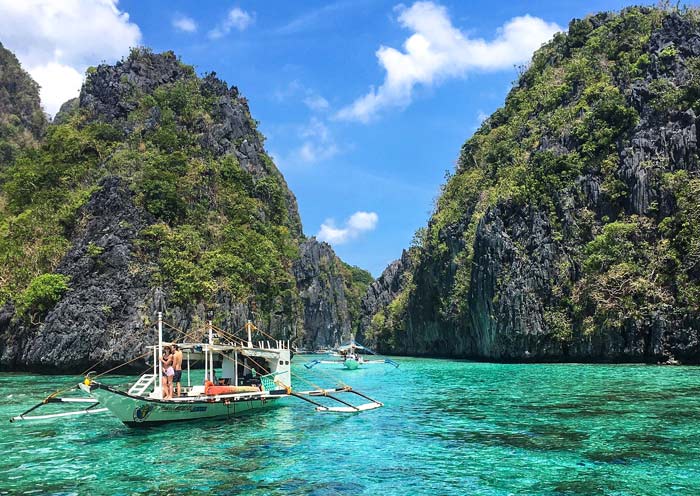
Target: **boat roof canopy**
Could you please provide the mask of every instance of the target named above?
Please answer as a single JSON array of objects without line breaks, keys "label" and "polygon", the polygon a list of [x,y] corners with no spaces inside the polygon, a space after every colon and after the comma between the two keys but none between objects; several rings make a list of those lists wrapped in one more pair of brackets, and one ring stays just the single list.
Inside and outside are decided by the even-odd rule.
[{"label": "boat roof canopy", "polygon": [[[176,343],[164,342],[163,345],[177,344],[179,348],[184,354],[189,355],[191,359],[202,359],[205,353],[209,351],[216,354],[225,355],[232,355],[237,352],[245,356],[250,356],[273,359],[280,355],[281,351],[290,349],[288,341],[277,341],[275,342],[258,342],[252,347],[248,347],[244,343],[234,344],[211,344],[203,342],[197,343]],[[152,346],[149,348],[157,348],[157,346]]]},{"label": "boat roof canopy", "polygon": [[344,344],[338,347],[338,350],[342,350],[342,351],[354,349],[367,349],[362,345],[353,340],[346,344]]}]

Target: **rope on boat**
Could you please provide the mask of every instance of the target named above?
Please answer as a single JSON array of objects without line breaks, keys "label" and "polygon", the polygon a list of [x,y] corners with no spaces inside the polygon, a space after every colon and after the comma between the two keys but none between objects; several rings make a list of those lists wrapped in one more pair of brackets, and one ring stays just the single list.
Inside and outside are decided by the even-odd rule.
[{"label": "rope on boat", "polygon": [[[358,412],[363,409],[329,394],[329,390],[318,385],[311,381],[292,372],[290,367],[289,373],[297,379],[310,385],[315,391],[304,394],[323,396],[347,406],[354,411]],[[76,389],[77,385],[69,388],[60,389],[47,396],[43,401],[16,417],[12,417],[9,421],[24,420],[24,416],[45,404],[52,402],[69,402],[68,399],[56,398],[59,394]],[[338,378],[326,373],[318,371],[343,386],[330,392],[351,392],[381,406],[379,402],[353,389]],[[293,392],[291,387],[278,382],[273,378],[274,383],[283,386],[287,395],[294,396],[317,406],[317,410],[332,411],[332,408],[327,407],[298,393]],[[72,412],[37,417],[35,419],[78,414],[97,413],[108,410],[106,408],[94,409],[100,403],[96,402],[83,410],[78,412]],[[133,358],[95,376],[97,378],[110,373],[147,356],[151,354],[150,350],[145,353]],[[250,356],[246,356],[250,361],[267,375],[271,374],[270,370]],[[167,326],[185,338],[190,337],[190,334],[166,322],[162,322]],[[229,339],[236,339],[235,335],[210,324],[210,326]],[[105,356],[80,375],[88,374],[91,369],[106,361],[111,356]],[[274,341],[277,339],[253,325],[253,328]],[[227,403],[227,416],[230,417],[230,407]],[[232,359],[225,354],[221,356],[230,360]],[[234,416],[235,414],[235,402],[234,404]],[[198,329],[190,332],[196,332]]]},{"label": "rope on boat", "polygon": [[325,394],[324,396],[334,400],[343,404],[359,412],[359,408],[347,402],[329,394]]},{"label": "rope on boat", "polygon": [[340,385],[347,388],[351,388],[351,386],[350,386],[343,381],[341,379],[337,378],[331,374],[326,372],[324,372],[320,369],[314,369],[313,371],[320,374],[337,381]]},{"label": "rope on boat", "polygon": [[[345,405],[357,413],[363,409],[330,394],[328,390],[301,376],[293,372],[290,367],[290,375],[301,381],[306,383],[315,389],[314,393],[319,396],[323,396]],[[373,403],[381,406],[382,404],[366,395],[357,391],[340,379],[330,374],[319,371],[322,374],[341,385],[341,388],[330,392],[350,392],[368,400]],[[287,395],[296,397],[315,405],[319,409],[326,411],[333,411],[331,407],[327,407],[317,402],[305,397],[301,394],[293,392],[292,388],[278,382],[277,379],[273,379],[274,383],[283,386]],[[243,330],[245,330],[245,327],[233,333],[229,332],[210,323],[211,328],[233,343],[238,339],[236,335]],[[251,356],[246,357],[267,375],[271,374],[270,370],[258,362]],[[256,326],[252,324],[252,327],[263,335],[272,340],[277,342],[277,339]],[[226,355],[221,355],[226,359],[234,361]],[[372,353],[376,355],[372,350],[368,350]]]},{"label": "rope on boat", "polygon": [[191,331],[189,333],[178,328],[177,327],[170,324],[166,321],[163,320],[162,323],[166,326],[173,330],[182,335],[183,338],[189,338],[194,340],[195,339],[195,335],[193,335],[199,331],[205,331],[205,328],[198,328]]},{"label": "rope on boat", "polygon": [[[325,389],[322,387],[294,373],[290,367],[290,375],[308,384],[315,389],[322,391]],[[248,360],[252,361],[255,365],[264,371],[266,375],[272,372],[263,366],[251,357],[247,356]],[[217,328],[217,332],[221,332],[227,338],[231,339],[232,335],[227,331]],[[232,360],[231,358],[225,355],[221,355],[228,359]],[[286,386],[283,387],[289,391],[292,391]],[[276,339],[264,333],[271,339]],[[342,384],[342,380],[338,382]],[[259,329],[256,327],[257,331]],[[347,385],[344,386],[348,387]]]},{"label": "rope on boat", "polygon": [[[237,336],[241,331],[245,330],[245,326],[236,331],[232,333],[218,327],[213,324],[210,324],[213,330],[214,329],[218,333],[222,333],[228,335],[229,339],[237,339],[242,340],[243,338]],[[253,328],[257,329],[254,325]]]},{"label": "rope on boat", "polygon": [[128,361],[114,367],[110,369],[95,376],[95,378],[97,378],[109,373],[122,367],[147,356],[152,352],[149,351]]},{"label": "rope on boat", "polygon": [[[318,371],[322,375],[324,375],[328,378],[346,388],[351,388],[348,384],[344,383],[341,379],[330,374]],[[303,378],[294,373],[290,369],[290,374],[299,379],[311,385],[316,389],[323,390],[320,386],[314,384],[314,383]],[[251,324],[253,328],[268,338],[274,341],[277,341],[277,339],[255,325]],[[235,334],[231,334],[231,333],[220,328],[216,327],[212,324],[212,327],[223,334],[230,339],[235,338]],[[261,366],[250,357],[247,357],[259,366]],[[260,367],[264,370],[266,368]],[[240,330],[236,332],[237,334]]]},{"label": "rope on boat", "polygon": [[[51,399],[62,393],[68,392],[76,389],[76,385],[71,387],[57,390],[48,395],[43,401],[21,416],[36,408],[41,405],[48,403]],[[95,376],[97,378],[102,376],[147,356],[152,352],[149,351],[141,355],[128,361],[118,365],[110,369]],[[107,355],[91,366],[79,375],[84,376],[100,364],[111,358],[111,355]],[[189,335],[181,330],[165,322],[162,322],[166,325],[181,334],[185,334],[185,338]]]},{"label": "rope on boat", "polygon": [[[314,388],[319,394],[341,403],[359,412],[359,408],[334,396],[328,394],[327,389],[293,372],[290,367],[289,374]],[[380,404],[376,400],[356,391],[350,386],[340,379],[322,371],[317,371],[321,374],[341,385],[341,392],[352,392],[374,403]],[[242,329],[233,334],[212,324],[208,324],[224,337],[232,340],[236,339],[236,334],[245,328]],[[324,408],[321,404],[307,399],[293,392],[291,388],[279,383],[274,379],[276,384],[282,385],[288,394],[293,396],[298,397]],[[98,375],[97,377],[101,376],[148,355],[150,352],[144,354]],[[251,356],[246,357],[250,361],[260,369],[265,372],[265,375],[272,373],[268,368],[262,365]],[[165,325],[186,337],[191,337],[188,333],[164,321]],[[278,340],[253,324],[253,328],[273,341]],[[227,359],[232,360],[229,356],[221,355]]]},{"label": "rope on boat", "polygon": [[83,376],[84,376],[99,365],[105,361],[111,356],[107,355],[103,357],[103,358],[93,365],[80,374],[78,375]]}]

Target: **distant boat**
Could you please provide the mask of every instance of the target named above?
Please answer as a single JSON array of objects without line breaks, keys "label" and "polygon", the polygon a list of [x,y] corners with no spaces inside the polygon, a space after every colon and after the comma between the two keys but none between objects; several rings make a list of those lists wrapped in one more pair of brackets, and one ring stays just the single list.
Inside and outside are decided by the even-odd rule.
[{"label": "distant boat", "polygon": [[[186,366],[186,386],[182,387],[183,396],[165,399],[161,358],[164,345],[162,334],[162,318],[159,313],[158,327],[159,337],[158,345],[149,347],[153,350],[153,371],[142,375],[126,392],[92,379],[90,374],[78,386],[89,398],[63,397],[52,395],[22,414],[12,418],[10,422],[46,419],[104,412],[108,411],[127,426],[134,427],[217,418],[224,419],[275,405],[281,398],[294,397],[312,404],[317,412],[355,413],[380,408],[383,404],[347,386],[330,389],[319,388],[307,391],[293,391],[292,385],[291,356],[289,342],[279,340],[261,341],[254,345],[251,338],[253,323],[246,323],[247,341],[231,339],[224,343],[214,343],[212,328],[209,323],[209,342],[195,343],[183,343],[178,345],[183,354],[183,367]],[[40,415],[29,415],[32,411],[48,403],[90,403],[87,407],[77,411]],[[191,385],[190,364],[203,360],[205,380],[203,384]],[[336,396],[342,393],[351,393],[369,401],[363,404],[355,405]],[[221,373],[218,380],[215,375],[215,362],[221,362]],[[338,406],[328,406],[328,399],[332,402]]]},{"label": "distant boat", "polygon": [[350,370],[355,370],[366,365],[383,364],[389,364],[398,367],[399,363],[387,358],[383,358],[371,360],[365,359],[363,353],[379,356],[375,352],[352,339],[349,343],[339,346],[330,355],[338,359],[326,360],[313,360],[305,364],[306,368],[310,369],[320,364],[337,364],[341,363],[346,368]]}]

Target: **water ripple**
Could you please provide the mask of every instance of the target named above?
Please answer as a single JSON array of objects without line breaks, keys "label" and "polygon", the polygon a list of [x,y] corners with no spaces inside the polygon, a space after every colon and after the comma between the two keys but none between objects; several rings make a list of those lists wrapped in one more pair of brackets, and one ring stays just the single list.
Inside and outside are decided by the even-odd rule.
[{"label": "water ripple", "polygon": [[[92,416],[51,423],[6,425],[0,432],[0,494],[176,494],[331,495],[386,494],[567,495],[700,494],[700,427],[697,421],[700,408],[700,369],[688,367],[657,367],[626,365],[503,365],[440,360],[402,359],[400,369],[368,369],[351,372],[332,371],[342,379],[386,404],[385,408],[358,415],[317,414],[305,404],[287,400],[283,407],[228,422],[211,421],[131,431],[108,416]],[[70,386],[76,378],[0,374],[3,401],[0,412],[6,418],[24,410],[58,387]],[[295,371],[315,382],[323,380],[297,363]],[[127,384],[132,378],[122,376],[109,379],[115,384]]]}]

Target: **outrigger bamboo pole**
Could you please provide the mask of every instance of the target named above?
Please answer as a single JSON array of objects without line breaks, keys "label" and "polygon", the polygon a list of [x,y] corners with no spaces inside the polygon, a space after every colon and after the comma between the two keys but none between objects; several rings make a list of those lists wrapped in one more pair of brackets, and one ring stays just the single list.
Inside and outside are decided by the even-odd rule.
[{"label": "outrigger bamboo pole", "polygon": [[312,400],[303,396],[292,391],[288,392],[290,393],[286,393],[290,396],[292,396],[298,398],[302,400],[310,403],[318,407],[325,408],[327,408],[325,406],[318,402]]},{"label": "outrigger bamboo pole", "polygon": [[[106,408],[93,408],[100,403],[96,403],[82,410],[42,415],[25,416],[27,412],[21,415],[11,418],[9,422],[13,423],[19,421],[25,421],[42,420],[79,415],[103,413],[109,410]],[[36,406],[41,406],[44,404],[42,403]]]},{"label": "outrigger bamboo pole", "polygon": [[359,408],[355,406],[336,397],[329,394],[328,394],[323,395],[323,396],[341,403],[359,412]]},{"label": "outrigger bamboo pole", "polygon": [[376,400],[364,394],[354,390],[355,389],[348,389],[347,392],[349,392],[353,393],[370,401],[374,403],[381,403]]}]

